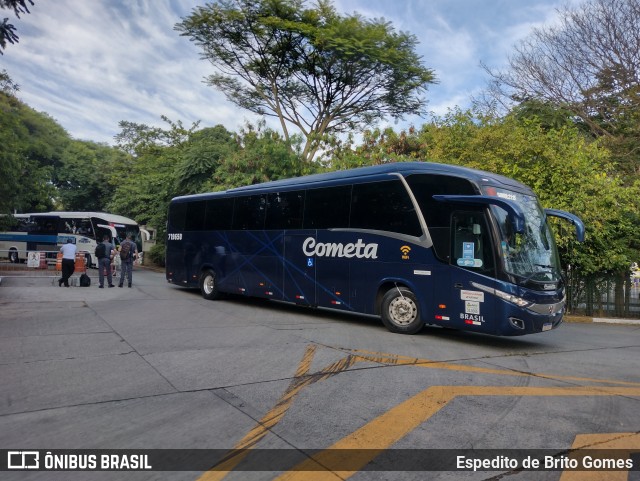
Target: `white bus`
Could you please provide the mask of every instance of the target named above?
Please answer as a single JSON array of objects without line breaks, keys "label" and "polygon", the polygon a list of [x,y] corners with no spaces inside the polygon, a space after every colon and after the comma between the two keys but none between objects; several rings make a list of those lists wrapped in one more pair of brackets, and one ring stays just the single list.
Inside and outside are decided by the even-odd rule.
[{"label": "white bus", "polygon": [[27,243],[26,238],[29,226],[29,214],[14,214],[10,217],[10,222],[5,232],[0,232],[0,256],[5,256],[11,263],[17,263],[26,258]]},{"label": "white bus", "polygon": [[129,233],[141,252],[143,237],[148,240],[148,233],[140,228],[134,220],[123,216],[100,212],[78,212],[52,211],[54,212],[19,214],[13,215],[23,224],[21,228],[24,232],[14,231],[0,233],[0,251],[7,251],[7,257],[13,262],[19,262],[26,259],[27,251],[56,251],[70,238],[80,251],[86,252],[86,262],[88,266],[97,265],[97,261],[94,257],[94,253],[97,243],[102,241],[103,236],[107,234],[117,246]]}]

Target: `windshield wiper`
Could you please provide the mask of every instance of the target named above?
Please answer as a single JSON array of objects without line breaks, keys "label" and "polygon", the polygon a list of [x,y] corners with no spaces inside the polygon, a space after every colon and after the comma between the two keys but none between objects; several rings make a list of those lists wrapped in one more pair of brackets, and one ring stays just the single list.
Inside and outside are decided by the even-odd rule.
[{"label": "windshield wiper", "polygon": [[[521,284],[523,285],[530,281],[533,277],[539,274],[545,273],[549,274],[553,274],[553,266],[547,265],[534,264],[534,265],[545,268],[545,270],[536,271],[525,277],[517,274],[513,274],[517,277],[521,279]],[[532,281],[537,283],[554,282],[559,282],[552,280],[543,280],[539,281]]]}]

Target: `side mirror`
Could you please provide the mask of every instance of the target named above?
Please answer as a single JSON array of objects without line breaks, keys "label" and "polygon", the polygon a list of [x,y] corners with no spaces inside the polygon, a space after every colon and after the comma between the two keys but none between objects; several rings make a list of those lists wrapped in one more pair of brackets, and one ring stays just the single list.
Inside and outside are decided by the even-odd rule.
[{"label": "side mirror", "polygon": [[583,242],[585,234],[585,228],[584,224],[580,218],[568,212],[562,210],[550,209],[545,209],[545,214],[548,216],[552,216],[560,218],[567,221],[571,223],[575,226],[576,236],[578,242]]}]

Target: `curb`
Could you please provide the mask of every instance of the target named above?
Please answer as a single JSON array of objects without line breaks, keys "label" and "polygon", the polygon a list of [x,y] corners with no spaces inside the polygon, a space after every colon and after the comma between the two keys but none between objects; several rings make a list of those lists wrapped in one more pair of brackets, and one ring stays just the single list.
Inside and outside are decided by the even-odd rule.
[{"label": "curb", "polygon": [[571,323],[598,323],[609,324],[632,325],[640,325],[640,319],[614,318],[601,318],[582,316],[565,316],[564,322]]},{"label": "curb", "polygon": [[593,322],[596,323],[620,324],[624,324],[639,325],[640,327],[640,320],[636,319],[631,319],[611,318],[593,318]]}]

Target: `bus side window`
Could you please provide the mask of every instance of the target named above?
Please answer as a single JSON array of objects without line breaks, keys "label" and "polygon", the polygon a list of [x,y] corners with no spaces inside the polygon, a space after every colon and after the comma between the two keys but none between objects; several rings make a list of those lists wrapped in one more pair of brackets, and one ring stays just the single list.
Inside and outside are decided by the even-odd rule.
[{"label": "bus side window", "polygon": [[394,232],[419,237],[422,233],[418,218],[410,198],[402,183],[398,180],[360,184],[355,184],[353,188],[350,227]]},{"label": "bus side window", "polygon": [[260,230],[264,229],[264,225],[266,210],[266,195],[255,195],[251,196],[237,197],[234,205],[233,226],[233,230]]},{"label": "bus side window", "polygon": [[217,199],[211,199],[206,201],[206,214],[204,224],[204,230],[230,230],[232,227],[232,222],[234,199],[232,198],[219,198]]},{"label": "bus side window", "polygon": [[351,198],[351,185],[315,189],[311,189],[307,191],[306,196],[303,227],[309,229],[349,228],[349,221]]},{"label": "bus side window", "polygon": [[451,228],[452,228],[452,251],[451,263],[464,268],[484,272],[493,270],[493,258],[490,239],[490,235],[485,218],[484,213],[480,211],[472,212],[467,212],[457,211],[452,214]]},{"label": "bus side window", "polygon": [[278,229],[298,229],[302,228],[302,222],[304,202],[304,191],[294,191],[290,192],[285,192],[271,193],[267,195],[267,211],[265,225],[265,229],[269,230]]},{"label": "bus side window", "polygon": [[203,230],[204,226],[205,212],[206,206],[205,201],[198,201],[187,204],[187,207],[184,230],[189,231],[196,231]]},{"label": "bus side window", "polygon": [[185,203],[176,203],[170,205],[168,220],[170,231],[176,232],[180,232],[184,230],[187,204]]}]

